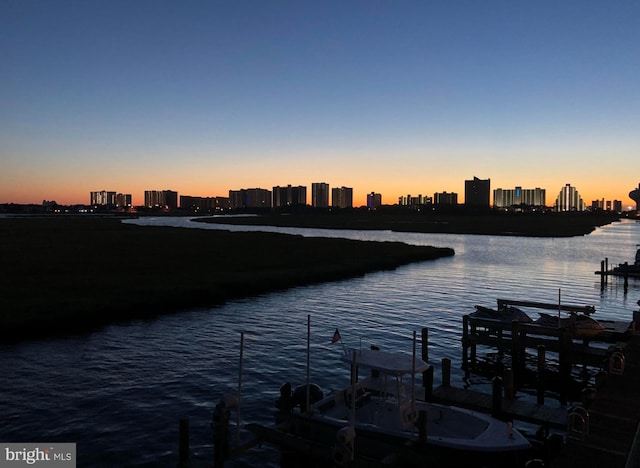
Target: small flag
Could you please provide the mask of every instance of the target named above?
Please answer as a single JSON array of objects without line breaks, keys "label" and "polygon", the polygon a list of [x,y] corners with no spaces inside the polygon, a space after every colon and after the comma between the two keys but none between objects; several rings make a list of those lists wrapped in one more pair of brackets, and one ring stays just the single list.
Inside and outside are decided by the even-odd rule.
[{"label": "small flag", "polygon": [[332,344],[337,342],[341,340],[341,337],[338,329],[336,327],[336,329],[333,335],[331,342]]}]

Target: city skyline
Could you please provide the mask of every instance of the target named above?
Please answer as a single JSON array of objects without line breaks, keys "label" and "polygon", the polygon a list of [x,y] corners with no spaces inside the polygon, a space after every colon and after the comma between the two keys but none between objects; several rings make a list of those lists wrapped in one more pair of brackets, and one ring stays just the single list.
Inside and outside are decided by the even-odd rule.
[{"label": "city skyline", "polygon": [[558,2],[402,2],[196,2],[186,5],[162,1],[91,3],[72,1],[60,3],[25,0],[0,4],[4,66],[0,89],[3,110],[0,115],[0,203],[37,203],[52,199],[63,205],[86,203],[89,191],[112,189],[138,195],[149,189],[168,189],[194,196],[224,196],[231,189],[295,184],[308,186],[317,181],[353,188],[355,206],[364,206],[369,192],[382,193],[384,204],[408,193],[456,192],[464,203],[464,181],[472,176],[491,180],[491,187],[544,187],[550,199],[567,183],[577,188],[587,205],[594,199],[621,200],[625,209],[636,204],[627,196],[640,181],[640,92],[639,3],[626,0],[607,5],[594,0]]},{"label": "city skyline", "polygon": [[[491,179],[481,179],[475,177],[465,180],[465,193],[444,192],[404,194],[391,200],[384,198],[383,194],[373,191],[366,194],[367,205],[353,204],[353,191],[351,187],[333,187],[324,182],[313,182],[310,187],[290,184],[268,188],[264,187],[246,187],[230,190],[226,195],[204,195],[182,194],[171,189],[157,190],[144,190],[143,203],[133,203],[133,194],[112,190],[91,191],[89,204],[78,204],[87,206],[142,207],[150,208],[164,206],[170,208],[189,208],[178,200],[187,199],[190,204],[194,200],[215,200],[220,203],[224,200],[230,200],[229,208],[238,208],[244,205],[243,198],[247,192],[252,192],[251,198],[259,197],[263,201],[257,206],[272,207],[281,207],[287,205],[322,207],[352,207],[356,208],[378,206],[435,204],[456,205],[459,195],[463,196],[465,205],[489,206],[495,208],[505,208],[522,204],[525,205],[552,208],[558,204],[561,211],[577,209],[581,211],[589,208],[619,211],[632,210],[633,206],[624,206],[621,200],[601,198],[589,201],[584,200],[577,187],[567,183],[560,190],[556,196],[546,199],[547,189],[542,187],[530,188],[519,186],[509,188],[503,187],[491,187]],[[347,199],[343,199],[345,190],[348,191]],[[466,198],[467,194],[473,195],[471,199]],[[164,198],[170,197],[170,201]]]}]

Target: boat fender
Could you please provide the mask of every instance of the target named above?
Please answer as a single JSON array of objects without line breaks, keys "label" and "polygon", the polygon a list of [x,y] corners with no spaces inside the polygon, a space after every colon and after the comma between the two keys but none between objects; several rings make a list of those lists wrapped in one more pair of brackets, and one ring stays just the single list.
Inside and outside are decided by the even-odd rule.
[{"label": "boat fender", "polygon": [[332,453],[335,466],[340,467],[344,467],[349,466],[350,461],[353,459],[354,444],[355,436],[356,436],[355,431],[351,426],[340,428],[336,435],[336,445],[335,445]]}]

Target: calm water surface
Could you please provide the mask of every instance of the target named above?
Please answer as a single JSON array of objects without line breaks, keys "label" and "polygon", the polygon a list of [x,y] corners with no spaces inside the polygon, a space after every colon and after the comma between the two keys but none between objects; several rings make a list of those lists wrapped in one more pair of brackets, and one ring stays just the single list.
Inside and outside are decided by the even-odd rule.
[{"label": "calm water surface", "polygon": [[[188,311],[148,321],[115,324],[90,334],[0,346],[0,440],[8,442],[77,442],[79,466],[176,466],[179,418],[190,417],[192,458],[210,461],[212,450],[209,422],[214,407],[223,395],[234,392],[238,381],[240,332],[245,332],[242,421],[271,423],[279,387],[285,380],[297,384],[305,381],[307,317],[311,315],[311,379],[328,391],[346,385],[349,371],[340,364],[341,345],[329,343],[335,328],[339,328],[346,346],[378,346],[410,352],[412,332],[428,326],[430,342],[429,355],[436,368],[442,357],[452,358],[455,386],[463,385],[460,369],[462,315],[472,312],[475,305],[495,306],[497,297],[556,303],[559,289],[564,303],[596,306],[596,318],[629,320],[640,296],[640,283],[632,280],[625,295],[621,280],[615,280],[602,292],[595,271],[606,256],[613,263],[632,261],[640,238],[640,223],[624,221],[601,228],[587,236],[565,239],[395,233],[387,231],[344,231],[261,228],[310,236],[350,237],[355,239],[396,240],[414,244],[454,247],[455,257],[414,264],[345,281],[309,286],[228,303],[220,307]],[[266,446],[254,450],[252,456],[233,462],[228,466],[279,466],[277,452]],[[168,223],[217,230],[224,227],[163,218],[137,220],[146,224]],[[227,226],[231,230],[257,229]],[[480,377],[471,384],[485,384]]]}]

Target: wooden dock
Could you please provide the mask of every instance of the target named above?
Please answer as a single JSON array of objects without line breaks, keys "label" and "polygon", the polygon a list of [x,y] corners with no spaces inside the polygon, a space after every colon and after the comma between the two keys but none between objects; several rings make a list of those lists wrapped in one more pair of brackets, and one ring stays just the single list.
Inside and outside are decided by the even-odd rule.
[{"label": "wooden dock", "polygon": [[[501,406],[502,418],[508,420],[517,420],[558,429],[566,429],[568,409],[557,405],[539,405],[535,403],[518,399],[501,399]],[[462,407],[480,412],[489,413],[494,411],[494,400],[492,395],[481,392],[451,387],[439,386],[433,390],[433,402]]]},{"label": "wooden dock", "polygon": [[637,430],[640,419],[640,335],[634,335],[625,348],[624,371],[620,374],[609,374],[606,379],[597,389],[596,398],[588,408],[589,418],[588,432],[581,438],[569,438],[563,454],[554,461],[552,468],[599,468],[603,466],[610,468],[640,468],[640,435]]}]

